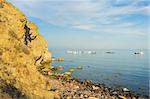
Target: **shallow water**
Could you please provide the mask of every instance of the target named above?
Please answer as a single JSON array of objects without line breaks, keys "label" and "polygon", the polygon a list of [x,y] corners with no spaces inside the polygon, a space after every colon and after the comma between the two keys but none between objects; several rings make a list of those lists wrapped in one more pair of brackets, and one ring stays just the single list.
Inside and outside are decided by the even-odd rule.
[{"label": "shallow water", "polygon": [[[66,53],[66,50],[51,50],[55,58],[64,57],[66,61],[62,62],[55,62],[51,64],[54,66],[63,66],[66,68],[61,72],[69,71],[69,69],[74,68],[77,66],[81,66],[84,68],[81,70],[76,70],[75,68],[75,71],[72,76],[72,77],[79,78],[82,80],[86,79],[91,80],[95,83],[103,83],[107,85],[109,87],[116,87],[116,85],[128,88],[128,89],[136,92],[137,93],[144,95],[148,95],[149,93],[149,61],[148,55],[150,51],[148,50],[142,50],[144,53],[144,55],[135,55],[134,52],[140,51],[138,50],[94,50],[98,53],[96,54],[77,54],[75,55]],[[113,54],[108,54],[104,52],[111,51],[116,53]]]}]

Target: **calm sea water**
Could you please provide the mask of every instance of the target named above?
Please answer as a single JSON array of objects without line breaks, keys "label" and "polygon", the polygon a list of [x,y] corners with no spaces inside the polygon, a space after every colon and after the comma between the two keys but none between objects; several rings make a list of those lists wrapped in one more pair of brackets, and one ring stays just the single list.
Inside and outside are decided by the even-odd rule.
[{"label": "calm sea water", "polygon": [[[144,55],[135,55],[134,52],[140,51],[138,50],[94,50],[98,53],[96,54],[77,54],[75,55],[66,53],[67,50],[51,50],[52,54],[53,52],[53,57],[57,58],[62,57],[66,58],[64,62],[55,62],[51,64],[56,67],[59,66],[63,66],[66,68],[61,72],[69,71],[69,69],[74,68],[77,66],[81,66],[84,68],[81,70],[76,70],[75,68],[75,71],[72,76],[72,77],[79,78],[82,80],[83,80],[87,79],[92,81],[95,83],[103,83],[107,85],[109,87],[116,87],[116,85],[120,84],[129,89],[130,90],[134,91],[137,93],[144,95],[148,95],[149,93],[149,68],[149,59],[150,51],[148,50],[142,50],[144,53]],[[113,54],[108,54],[104,52],[111,51],[116,52]]]}]

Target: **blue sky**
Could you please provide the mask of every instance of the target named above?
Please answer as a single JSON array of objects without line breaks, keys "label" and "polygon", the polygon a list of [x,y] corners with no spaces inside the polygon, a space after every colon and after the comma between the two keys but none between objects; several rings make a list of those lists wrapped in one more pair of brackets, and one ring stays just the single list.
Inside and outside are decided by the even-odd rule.
[{"label": "blue sky", "polygon": [[148,48],[148,37],[150,40],[148,29],[149,24],[148,19],[150,11],[148,10],[150,7],[150,0],[8,0],[16,6],[25,13],[29,20],[35,23],[39,26],[39,30],[40,34],[44,36],[47,40],[49,44],[49,48],[53,48],[84,49],[144,49]]}]

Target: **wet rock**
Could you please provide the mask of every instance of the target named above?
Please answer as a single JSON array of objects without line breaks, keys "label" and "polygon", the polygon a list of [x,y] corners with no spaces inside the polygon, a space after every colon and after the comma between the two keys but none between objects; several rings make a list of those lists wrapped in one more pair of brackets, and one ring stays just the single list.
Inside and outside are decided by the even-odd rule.
[{"label": "wet rock", "polygon": [[124,99],[128,99],[124,96],[119,95],[119,98]]},{"label": "wet rock", "polygon": [[80,66],[76,66],[76,69],[81,70],[83,68]]},{"label": "wet rock", "polygon": [[71,99],[71,97],[69,96],[67,96],[66,99]]},{"label": "wet rock", "polygon": [[74,69],[70,69],[69,72],[74,72]]},{"label": "wet rock", "polygon": [[119,93],[115,91],[111,93],[114,95],[117,95]]},{"label": "wet rock", "polygon": [[125,92],[129,92],[129,89],[125,88],[123,88],[124,93]]},{"label": "wet rock", "polygon": [[132,97],[132,99],[136,99],[136,97]]},{"label": "wet rock", "polygon": [[56,60],[60,61],[64,61],[64,58],[59,58]]},{"label": "wet rock", "polygon": [[69,72],[66,72],[65,71],[64,76],[69,76],[73,73]]},{"label": "wet rock", "polygon": [[92,85],[93,90],[98,90],[100,88],[98,87],[97,87],[93,85],[93,87]]},{"label": "wet rock", "polygon": [[63,70],[64,68],[64,66],[59,66],[55,69],[59,70]]},{"label": "wet rock", "polygon": [[80,98],[84,98],[83,94],[80,94]]},{"label": "wet rock", "polygon": [[79,86],[74,86],[74,89],[79,89]]},{"label": "wet rock", "polygon": [[48,71],[48,75],[51,76],[54,74],[50,71]]},{"label": "wet rock", "polygon": [[52,61],[63,62],[64,60],[64,58],[60,58],[56,59],[57,58],[52,58]]},{"label": "wet rock", "polygon": [[90,99],[97,99],[99,98],[92,97],[87,98]]}]

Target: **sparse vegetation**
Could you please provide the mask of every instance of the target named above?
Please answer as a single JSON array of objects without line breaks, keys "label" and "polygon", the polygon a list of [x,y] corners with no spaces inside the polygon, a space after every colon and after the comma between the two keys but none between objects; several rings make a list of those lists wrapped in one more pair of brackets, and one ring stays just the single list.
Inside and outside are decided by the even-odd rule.
[{"label": "sparse vegetation", "polygon": [[3,8],[3,4],[1,2],[0,4],[0,8]]},{"label": "sparse vegetation", "polygon": [[11,36],[13,38],[18,39],[17,35],[14,31],[10,30],[9,32],[9,36]]},{"label": "sparse vegetation", "polygon": [[29,55],[30,53],[29,49],[25,46],[21,46],[22,51],[26,54]]},{"label": "sparse vegetation", "polygon": [[0,57],[3,53],[3,51],[0,47]]},{"label": "sparse vegetation", "polygon": [[30,42],[36,38],[38,36],[31,36],[32,34],[30,32],[30,28],[25,24],[24,28],[25,30],[25,35],[24,33],[25,39],[24,37],[25,45],[29,44],[27,43]]}]

